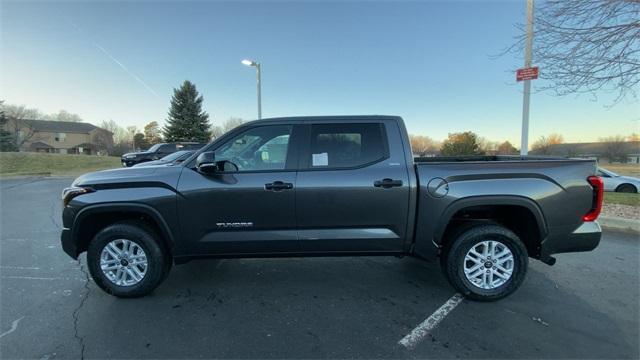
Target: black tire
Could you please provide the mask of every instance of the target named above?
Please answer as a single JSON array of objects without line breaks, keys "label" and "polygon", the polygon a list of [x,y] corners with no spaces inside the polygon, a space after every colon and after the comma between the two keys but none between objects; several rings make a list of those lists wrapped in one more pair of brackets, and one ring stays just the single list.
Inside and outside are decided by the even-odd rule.
[{"label": "black tire", "polygon": [[[495,301],[511,294],[521,285],[526,276],[528,265],[528,256],[526,248],[515,233],[503,226],[490,224],[492,225],[477,225],[455,236],[446,254],[442,259],[442,267],[447,279],[455,289],[469,299],[479,301]],[[467,279],[464,272],[465,257],[471,248],[483,241],[494,240],[508,247],[514,257],[512,275],[505,283],[492,289],[484,289],[477,286]]]},{"label": "black tire", "polygon": [[[160,238],[151,228],[140,222],[118,222],[103,229],[97,233],[89,245],[87,252],[87,260],[89,271],[96,284],[107,293],[122,298],[132,298],[144,296],[150,293],[167,277],[172,265],[171,258],[163,246]],[[148,264],[146,273],[140,282],[134,285],[122,286],[117,285],[105,276],[100,266],[100,256],[105,246],[112,241],[117,239],[126,239],[132,241],[142,248],[146,255]]]},{"label": "black tire", "polygon": [[615,191],[617,192],[626,193],[637,193],[637,190],[635,186],[631,184],[622,184],[618,186]]}]

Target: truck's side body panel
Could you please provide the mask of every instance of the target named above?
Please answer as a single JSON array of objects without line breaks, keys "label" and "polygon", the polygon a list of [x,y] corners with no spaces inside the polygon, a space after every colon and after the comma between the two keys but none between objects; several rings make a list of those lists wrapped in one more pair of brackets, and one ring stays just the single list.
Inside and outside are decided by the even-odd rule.
[{"label": "truck's side body panel", "polygon": [[583,223],[582,218],[592,207],[592,188],[586,179],[595,172],[595,163],[590,160],[576,160],[563,159],[559,160],[495,161],[481,161],[417,163],[416,167],[418,176],[421,180],[418,205],[418,217],[421,221],[417,224],[415,253],[420,256],[430,257],[436,254],[446,226],[457,211],[473,206],[494,205],[509,205],[525,207],[532,213],[538,223],[543,245],[548,241],[554,242],[578,229]]}]

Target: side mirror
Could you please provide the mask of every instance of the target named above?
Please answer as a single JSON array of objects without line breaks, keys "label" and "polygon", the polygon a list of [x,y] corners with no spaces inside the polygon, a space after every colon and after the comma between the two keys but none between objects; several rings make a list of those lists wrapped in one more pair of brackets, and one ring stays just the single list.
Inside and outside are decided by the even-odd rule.
[{"label": "side mirror", "polygon": [[202,173],[209,174],[215,173],[217,169],[217,165],[215,161],[215,153],[210,151],[201,153],[196,160],[196,167],[198,171]]}]

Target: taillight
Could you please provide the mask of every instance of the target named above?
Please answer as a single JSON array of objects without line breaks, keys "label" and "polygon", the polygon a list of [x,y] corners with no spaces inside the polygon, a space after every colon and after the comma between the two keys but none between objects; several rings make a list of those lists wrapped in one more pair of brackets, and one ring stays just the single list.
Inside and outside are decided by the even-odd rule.
[{"label": "taillight", "polygon": [[583,216],[583,221],[588,222],[595,221],[601,212],[603,200],[603,190],[604,192],[603,180],[598,176],[588,176],[587,180],[593,189],[592,207],[588,213]]}]

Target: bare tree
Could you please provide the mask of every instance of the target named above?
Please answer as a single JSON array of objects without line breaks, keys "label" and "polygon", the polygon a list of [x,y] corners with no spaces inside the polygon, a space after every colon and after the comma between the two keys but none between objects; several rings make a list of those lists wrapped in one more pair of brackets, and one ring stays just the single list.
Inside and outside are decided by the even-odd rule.
[{"label": "bare tree", "polygon": [[412,152],[416,155],[421,156],[434,155],[439,152],[440,144],[435,141],[431,138],[427,136],[415,135],[410,135],[410,141]]},{"label": "bare tree", "polygon": [[538,154],[543,155],[547,155],[551,154],[552,146],[558,144],[564,143],[564,139],[563,139],[562,135],[556,134],[551,134],[548,136],[541,136],[537,141],[533,143],[532,147],[532,151]]},{"label": "bare tree", "polygon": [[214,140],[218,138],[224,134],[224,132],[221,126],[214,125],[213,127],[212,125],[210,132],[210,136],[211,140]]},{"label": "bare tree", "polygon": [[37,141],[39,138],[35,129],[31,124],[25,121],[31,119],[39,113],[37,109],[27,108],[25,106],[7,105],[2,104],[2,112],[4,113],[3,128],[11,142],[17,149],[22,148],[25,143],[30,142]]},{"label": "bare tree", "polygon": [[483,153],[488,154],[497,154],[500,144],[496,141],[492,141],[486,138],[482,137],[478,137],[477,141],[480,148]]},{"label": "bare tree", "polygon": [[101,153],[105,153],[108,154],[112,153],[113,149],[113,139],[112,135],[108,131],[98,130],[93,133],[92,141],[96,146],[97,150]]},{"label": "bare tree", "polygon": [[78,114],[67,112],[69,111],[64,110],[60,110],[58,113],[54,113],[45,115],[40,117],[39,119],[46,120],[60,121],[75,122],[82,122],[83,120]]},{"label": "bare tree", "polygon": [[622,162],[626,162],[627,160],[626,145],[624,136],[617,135],[615,136],[606,137],[599,140],[604,143],[604,150],[603,155],[610,163],[617,161]]},{"label": "bare tree", "polygon": [[240,125],[244,122],[242,118],[231,117],[225,121],[222,126],[222,129],[224,133],[225,133],[231,130]]},{"label": "bare tree", "polygon": [[[559,95],[575,93],[595,93],[599,90],[617,92],[614,104],[629,95],[636,97],[636,87],[640,81],[640,0],[548,0],[538,2],[534,18],[534,37],[533,60],[541,68],[540,77],[549,80],[550,85],[541,87],[545,90],[550,90]],[[519,24],[522,34],[516,38],[517,42],[505,51],[521,54],[525,41],[525,25]]]},{"label": "bare tree", "polygon": [[113,134],[114,144],[118,144],[130,142],[129,134],[127,132],[123,127],[119,126],[117,122],[111,119],[107,120],[103,120],[99,125],[99,127],[109,131]]}]

